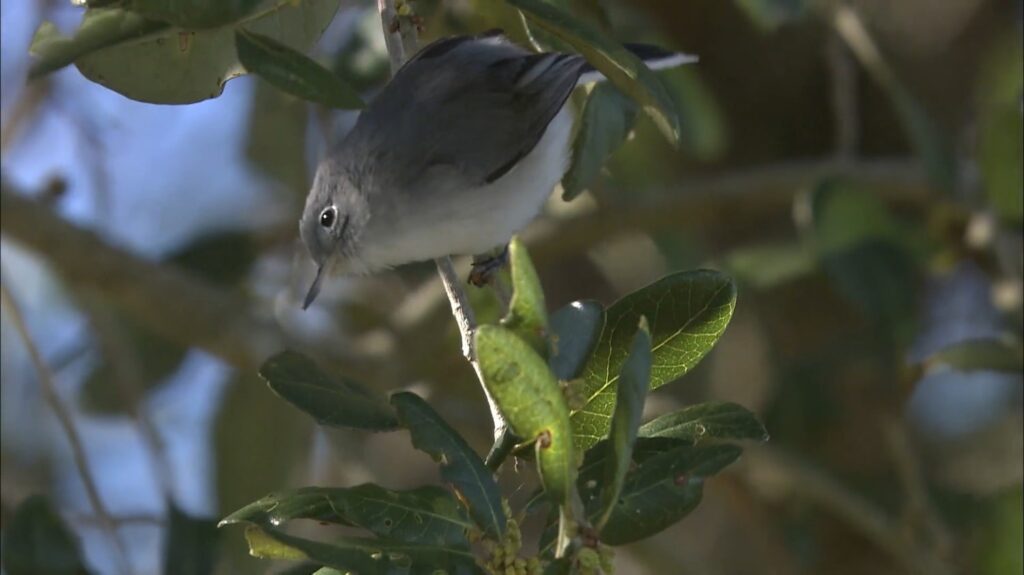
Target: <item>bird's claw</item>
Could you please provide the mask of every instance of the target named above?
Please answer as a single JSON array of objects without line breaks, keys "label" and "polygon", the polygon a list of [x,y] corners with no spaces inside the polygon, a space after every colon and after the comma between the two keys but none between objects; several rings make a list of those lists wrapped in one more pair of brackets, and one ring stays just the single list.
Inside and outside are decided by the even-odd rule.
[{"label": "bird's claw", "polygon": [[502,267],[506,265],[509,259],[509,253],[507,245],[499,252],[486,255],[479,255],[474,257],[471,270],[468,277],[468,282],[476,287],[483,287],[491,283],[496,273],[498,273]]}]

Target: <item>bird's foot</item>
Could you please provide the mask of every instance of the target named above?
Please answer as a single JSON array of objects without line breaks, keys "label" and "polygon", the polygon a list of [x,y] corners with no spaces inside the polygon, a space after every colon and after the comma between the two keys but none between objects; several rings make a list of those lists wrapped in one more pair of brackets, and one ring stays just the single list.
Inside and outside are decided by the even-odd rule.
[{"label": "bird's foot", "polygon": [[471,270],[468,277],[468,283],[478,287],[482,287],[490,284],[493,280],[495,275],[508,263],[509,257],[508,245],[506,244],[500,251],[496,251],[489,254],[474,256]]}]

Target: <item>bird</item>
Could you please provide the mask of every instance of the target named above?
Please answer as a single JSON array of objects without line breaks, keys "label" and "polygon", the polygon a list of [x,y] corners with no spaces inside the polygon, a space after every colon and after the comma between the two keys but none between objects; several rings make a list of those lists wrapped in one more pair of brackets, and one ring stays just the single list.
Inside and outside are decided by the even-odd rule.
[{"label": "bird", "polygon": [[[361,274],[451,255],[479,255],[501,247],[534,220],[570,165],[574,115],[566,102],[576,86],[604,79],[580,54],[552,52],[537,53],[517,45],[499,30],[479,35],[445,37],[427,45],[406,62],[364,110],[336,150],[319,164],[299,222],[300,236],[318,270],[302,305],[306,310],[314,301],[325,278],[335,272]],[[695,56],[639,44],[625,45],[652,69],[670,68],[695,61]]]}]

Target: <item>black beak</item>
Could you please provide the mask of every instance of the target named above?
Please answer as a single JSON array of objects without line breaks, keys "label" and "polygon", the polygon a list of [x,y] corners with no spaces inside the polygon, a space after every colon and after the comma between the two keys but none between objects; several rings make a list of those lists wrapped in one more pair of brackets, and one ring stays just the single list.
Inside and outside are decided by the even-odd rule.
[{"label": "black beak", "polygon": [[314,280],[308,291],[303,304],[302,309],[305,310],[313,303],[319,293],[325,273],[325,265],[321,264],[318,269]]}]

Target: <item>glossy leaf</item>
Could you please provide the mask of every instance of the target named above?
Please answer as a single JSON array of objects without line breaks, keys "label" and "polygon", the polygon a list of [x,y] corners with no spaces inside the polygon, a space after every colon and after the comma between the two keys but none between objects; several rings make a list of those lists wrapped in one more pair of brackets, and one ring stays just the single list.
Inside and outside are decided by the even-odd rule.
[{"label": "glossy leaf", "polygon": [[213,573],[217,558],[218,544],[217,522],[211,519],[192,517],[184,513],[172,504],[170,508],[164,555],[164,575],[207,575]]},{"label": "glossy leaf", "polygon": [[619,43],[606,36],[596,27],[575,17],[563,8],[543,0],[507,0],[510,4],[521,10],[530,22],[536,24],[570,45],[584,56],[616,86],[636,102],[648,113],[665,136],[674,144],[678,144],[680,139],[680,121],[672,99],[652,71],[645,66],[637,57]]},{"label": "glossy leaf", "polygon": [[259,373],[275,393],[294,406],[314,417],[318,423],[325,425],[348,427],[373,431],[385,431],[395,429],[398,423],[393,410],[381,399],[375,396],[368,390],[348,380],[328,376],[309,358],[297,352],[286,350],[268,359],[261,367]]},{"label": "glossy leaf", "polygon": [[652,456],[639,464],[628,476],[624,487],[607,523],[601,531],[601,540],[610,545],[621,545],[647,538],[676,523],[696,508],[702,497],[704,479],[715,474],[735,460],[741,452],[740,448],[730,445],[717,445],[704,447],[682,446]]},{"label": "glossy leaf", "polygon": [[603,83],[596,86],[589,94],[580,113],[579,130],[574,141],[572,158],[572,162],[562,181],[563,192],[562,199],[566,201],[572,200],[586,189],[597,179],[607,159],[626,139],[633,127],[637,114],[637,105],[612,84]]},{"label": "glossy leaf", "polygon": [[221,521],[220,526],[244,522],[275,527],[294,519],[307,519],[362,528],[384,539],[399,542],[466,548],[469,544],[465,534],[473,527],[463,510],[449,492],[441,488],[430,486],[407,491],[392,491],[374,484],[365,484],[351,488],[308,487],[273,493],[236,511]]},{"label": "glossy leaf", "polygon": [[632,344],[630,352],[622,367],[618,384],[615,409],[609,434],[609,441],[612,456],[606,459],[600,511],[594,526],[599,530],[608,520],[613,510],[629,469],[632,464],[633,450],[649,385],[652,358],[650,334],[646,319],[641,318],[639,327]]},{"label": "glossy leaf", "polygon": [[454,489],[459,500],[467,507],[471,518],[489,536],[497,538],[505,533],[506,519],[502,506],[500,492],[490,472],[479,457],[458,433],[453,429],[421,398],[409,392],[392,394],[391,401],[403,426],[410,430],[414,447],[429,454],[440,463],[442,479]]},{"label": "glossy leaf", "polygon": [[191,103],[219,96],[226,81],[245,73],[236,53],[234,35],[237,28],[243,26],[247,31],[268,36],[300,52],[308,51],[329,23],[337,9],[340,0],[273,0],[242,19],[227,25],[200,30],[188,30],[149,21],[135,14],[115,8],[89,8],[78,31],[70,37],[61,37],[51,24],[43,24],[31,49],[38,58],[34,70],[37,76],[72,63],[89,79],[132,99],[150,103],[177,104]]},{"label": "glossy leaf", "polygon": [[473,556],[468,550],[435,546],[389,543],[377,540],[351,537],[331,537],[331,543],[323,543],[293,536],[269,528],[250,525],[246,528],[245,535],[252,555],[262,558],[296,560],[307,560],[347,572],[352,572],[364,575],[432,574],[441,569],[453,575],[466,575],[480,573]]},{"label": "glossy leaf", "polygon": [[240,61],[247,71],[258,75],[279,89],[306,100],[323,104],[334,108],[357,109],[365,107],[359,95],[334,73],[303,54],[269,37],[239,29],[235,35],[236,50]]},{"label": "glossy leaf", "polygon": [[541,355],[548,356],[548,345],[547,341],[548,321],[544,293],[538,276],[526,249],[518,238],[513,238],[509,245],[509,260],[511,272],[513,295],[509,305],[508,313],[501,323],[526,341]]},{"label": "glossy leaf", "polygon": [[515,434],[529,441],[534,441],[541,481],[547,494],[562,505],[569,503],[576,472],[568,409],[559,384],[544,361],[527,343],[510,331],[501,326],[479,326],[475,336],[477,355],[485,385]]},{"label": "glossy leaf", "polygon": [[661,437],[685,440],[692,443],[707,439],[729,439],[766,441],[769,437],[764,427],[750,411],[740,405],[729,402],[712,401],[690,406],[661,416],[641,426],[639,432],[640,437],[654,438]]},{"label": "glossy leaf", "polygon": [[628,355],[635,327],[641,316],[647,317],[651,328],[652,350],[651,389],[655,389],[684,375],[707,354],[724,331],[732,315],[736,294],[732,281],[722,273],[708,270],[698,270],[670,275],[619,300],[607,310],[606,321],[600,340],[583,372],[584,406],[570,414],[576,446],[584,450],[607,435],[615,401],[616,387],[622,365]]},{"label": "glossy leaf", "polygon": [[210,2],[191,0],[127,0],[124,5],[126,9],[151,19],[167,22],[183,28],[194,30],[224,25],[245,17],[258,7],[262,0],[219,0]]},{"label": "glossy leaf", "polygon": [[85,575],[89,573],[82,562],[79,542],[59,517],[48,499],[41,495],[33,495],[20,503],[9,520],[5,519],[2,540],[2,563],[4,571],[9,575]]},{"label": "glossy leaf", "polygon": [[551,344],[552,354],[549,360],[549,366],[559,380],[568,381],[579,376],[600,336],[605,322],[605,312],[600,303],[590,300],[572,302],[554,313],[550,320]]}]

